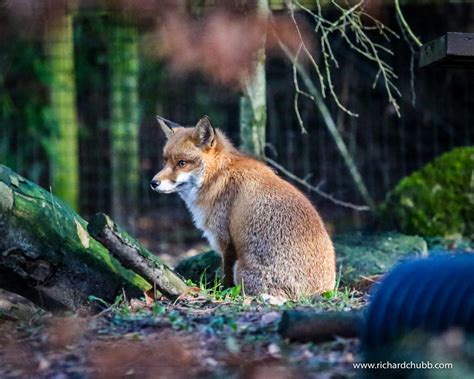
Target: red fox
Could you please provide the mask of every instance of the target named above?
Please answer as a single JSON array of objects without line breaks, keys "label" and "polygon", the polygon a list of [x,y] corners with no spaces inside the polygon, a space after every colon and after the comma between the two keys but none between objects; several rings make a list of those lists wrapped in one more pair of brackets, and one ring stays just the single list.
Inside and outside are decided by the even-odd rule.
[{"label": "red fox", "polygon": [[223,255],[223,283],[226,287],[242,284],[245,294],[254,296],[261,294],[290,298],[321,293],[333,289],[335,284],[335,254],[332,242],[319,215],[308,199],[295,187],[281,178],[263,163],[238,151],[221,131],[212,126],[206,115],[193,127],[182,127],[175,124],[173,128],[161,118],[157,118],[167,139],[163,154],[165,167],[156,174],[151,182],[152,190],[163,193],[178,193],[185,202],[192,215],[196,227],[203,231],[212,248]]}]

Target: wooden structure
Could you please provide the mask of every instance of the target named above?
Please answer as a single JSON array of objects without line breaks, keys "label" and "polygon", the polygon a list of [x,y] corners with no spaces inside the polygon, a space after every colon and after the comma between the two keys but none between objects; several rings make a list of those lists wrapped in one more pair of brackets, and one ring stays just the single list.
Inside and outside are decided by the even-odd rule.
[{"label": "wooden structure", "polygon": [[470,68],[474,69],[474,33],[462,33],[448,32],[443,36],[423,45],[420,50],[420,58],[419,67],[443,67],[466,68]]}]

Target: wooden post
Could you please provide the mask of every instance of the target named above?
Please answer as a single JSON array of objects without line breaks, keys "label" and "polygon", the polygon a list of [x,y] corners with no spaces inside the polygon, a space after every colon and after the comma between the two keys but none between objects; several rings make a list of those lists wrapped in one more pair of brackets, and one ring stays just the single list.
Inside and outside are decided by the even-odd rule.
[{"label": "wooden post", "polygon": [[51,79],[50,89],[51,105],[56,125],[51,138],[51,159],[52,189],[53,193],[77,210],[79,205],[78,128],[76,109],[76,92],[74,72],[73,21],[73,16],[66,10],[64,15],[60,17],[47,33],[46,43]]},{"label": "wooden post", "polygon": [[[259,158],[263,158],[264,156],[266,123],[267,119],[266,98],[265,55],[265,47],[266,35],[264,34],[261,39],[259,48],[254,65],[246,79],[244,85],[243,94],[240,104],[240,123],[241,149],[245,152]],[[257,5],[257,15],[266,20],[269,14],[268,0],[258,0]]]},{"label": "wooden post", "polygon": [[421,46],[419,67],[439,67],[462,68],[469,68],[474,69],[474,33],[458,33],[448,32],[443,36]]},{"label": "wooden post", "polygon": [[112,199],[112,215],[123,227],[132,228],[137,205],[139,185],[139,112],[138,89],[139,63],[138,32],[135,26],[126,24],[117,20],[112,20],[110,27],[110,39],[109,50],[111,75],[110,80],[110,120],[112,181],[111,185]]}]

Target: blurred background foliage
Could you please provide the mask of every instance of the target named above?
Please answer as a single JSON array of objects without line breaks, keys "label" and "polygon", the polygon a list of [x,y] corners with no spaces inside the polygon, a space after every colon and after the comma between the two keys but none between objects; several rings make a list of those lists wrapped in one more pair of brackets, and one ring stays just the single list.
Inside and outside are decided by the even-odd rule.
[{"label": "blurred background foliage", "polygon": [[0,59],[2,69],[0,73],[0,100],[2,135],[0,142],[0,161],[22,172],[27,172],[32,179],[37,181],[41,179],[48,180],[47,160],[49,156],[48,151],[49,134],[55,131],[56,125],[51,115],[48,97],[48,87],[50,79],[41,45],[17,36],[8,36],[9,43],[2,43]]},{"label": "blurred background foliage", "polygon": [[465,236],[474,241],[474,147],[467,147],[457,148],[438,157],[421,169],[402,179],[388,195],[386,201],[381,208],[382,215],[384,219],[392,221],[397,228],[407,234],[420,234],[424,236],[445,236],[453,239]]},{"label": "blurred background foliage", "polygon": [[[75,205],[86,217],[98,211],[115,212],[113,192],[124,191],[120,221],[133,227],[146,243],[170,245],[199,241],[199,236],[192,227],[184,205],[176,196],[161,196],[150,192],[148,182],[161,166],[161,151],[164,141],[155,123],[157,113],[185,125],[192,125],[204,114],[210,115],[214,125],[223,129],[239,144],[239,90],[217,83],[204,73],[183,73],[170,69],[169,61],[154,54],[157,42],[154,35],[165,19],[157,7],[149,10],[133,5],[131,10],[122,10],[119,3],[114,7],[96,9],[92,6],[73,9],[73,45],[75,94],[78,129],[78,201]],[[397,116],[380,84],[372,87],[377,67],[363,59],[333,35],[331,42],[340,66],[333,74],[334,88],[342,103],[359,114],[356,119],[339,108],[331,98],[326,101],[337,127],[357,165],[372,197],[379,203],[400,179],[420,168],[437,156],[458,146],[474,144],[474,124],[473,71],[445,70],[414,70],[415,76],[412,82],[412,51],[400,31],[392,2],[386,1],[376,7],[377,18],[401,35],[388,44],[395,54],[383,57],[397,72],[400,92],[401,119]],[[53,74],[46,49],[44,30],[32,24],[19,27],[17,18],[11,16],[11,2],[0,0],[0,162],[50,189],[52,181],[53,137],[58,134],[58,121],[51,100]],[[267,95],[267,155],[281,164],[293,173],[339,198],[356,203],[363,203],[329,134],[318,111],[308,99],[300,98],[300,113],[309,133],[302,135],[294,109],[294,88],[291,64],[280,56],[269,56],[266,63]],[[404,14],[415,32],[424,43],[449,31],[474,32],[474,4],[467,2],[424,1],[404,3]],[[338,231],[367,224],[367,214],[340,207],[313,194],[308,193],[332,228]],[[213,7],[183,2],[194,19],[200,20]],[[121,179],[114,164],[131,174]],[[112,31],[121,28],[122,38],[114,41]],[[136,58],[130,58],[125,47],[137,51]],[[287,14],[282,4],[276,14]],[[330,17],[333,10],[328,6],[323,9]],[[176,46],[177,53],[185,55],[187,51]],[[113,141],[123,137],[123,147]],[[161,1],[161,10],[171,5]],[[114,153],[114,147],[122,152],[122,157]],[[308,25],[313,26],[311,18],[306,18]],[[125,134],[116,133],[121,127]]]}]

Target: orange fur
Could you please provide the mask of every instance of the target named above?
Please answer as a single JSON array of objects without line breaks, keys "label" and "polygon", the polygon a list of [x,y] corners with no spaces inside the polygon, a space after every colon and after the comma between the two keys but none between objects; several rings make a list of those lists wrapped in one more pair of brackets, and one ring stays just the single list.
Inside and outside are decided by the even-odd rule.
[{"label": "orange fur", "polygon": [[321,219],[309,200],[295,187],[278,176],[263,163],[239,152],[219,130],[213,129],[208,119],[204,118],[193,128],[176,128],[172,134],[167,130],[168,140],[164,148],[165,167],[154,178],[155,184],[160,183],[154,189],[160,192],[178,192],[185,201],[192,214],[196,226],[201,229],[213,248],[223,255],[224,285],[229,286],[239,283],[243,283],[245,293],[251,295],[266,294],[295,298],[302,295],[310,295],[333,289],[335,281],[335,255],[332,243]]}]

